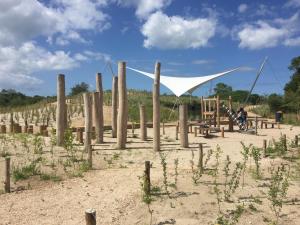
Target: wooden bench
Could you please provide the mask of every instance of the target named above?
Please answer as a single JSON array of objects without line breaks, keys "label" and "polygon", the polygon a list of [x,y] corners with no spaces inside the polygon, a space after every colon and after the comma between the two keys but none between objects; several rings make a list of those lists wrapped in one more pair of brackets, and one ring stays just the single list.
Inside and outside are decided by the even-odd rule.
[{"label": "wooden bench", "polygon": [[209,135],[209,133],[216,132],[220,132],[220,128],[214,127],[208,127],[196,126],[198,127],[194,127],[194,134],[196,138],[198,133],[203,134],[204,134],[205,137],[208,137]]},{"label": "wooden bench", "polygon": [[274,128],[274,125],[277,124],[277,128],[280,129],[280,123],[278,122],[267,121],[263,121],[262,124],[261,128],[263,129],[263,124],[264,126],[264,128],[267,129],[269,124],[271,125],[271,128]]}]

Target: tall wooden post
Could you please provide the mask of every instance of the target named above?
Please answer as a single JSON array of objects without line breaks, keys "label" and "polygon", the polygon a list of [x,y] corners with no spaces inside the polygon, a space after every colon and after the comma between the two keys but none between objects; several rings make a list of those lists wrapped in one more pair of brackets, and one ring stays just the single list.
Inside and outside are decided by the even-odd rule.
[{"label": "tall wooden post", "polygon": [[57,77],[57,108],[56,119],[56,123],[57,131],[56,129],[57,139],[57,145],[59,146],[63,146],[64,144],[64,135],[66,127],[66,107],[65,88],[65,75],[61,74],[60,73]]},{"label": "tall wooden post", "polygon": [[83,96],[84,100],[84,104],[85,120],[85,138],[84,143],[85,151],[88,153],[91,147],[92,122],[92,113],[91,102],[91,98],[89,93],[84,93]]},{"label": "tall wooden post", "polygon": [[161,65],[158,61],[155,66],[155,77],[153,87],[153,150],[156,151],[160,151],[160,102],[159,98],[160,96],[160,69]]},{"label": "tall wooden post", "polygon": [[88,209],[85,211],[85,215],[86,225],[96,225],[96,210],[94,209]]},{"label": "tall wooden post", "polygon": [[[229,116],[229,132],[233,132],[234,130],[233,121],[231,116]],[[233,97],[229,96],[229,109],[231,113],[232,111],[232,98]]]},{"label": "tall wooden post", "polygon": [[[103,113],[103,101],[104,103],[103,95],[102,78],[102,77],[101,73],[97,73],[96,76],[96,91],[98,92],[99,98],[99,118],[97,124],[98,122],[98,135],[97,132],[97,125],[95,126],[96,128],[96,139],[97,143],[103,143],[104,124]],[[95,120],[96,122],[96,119]]]},{"label": "tall wooden post", "polygon": [[203,121],[204,117],[204,105],[203,96],[201,96],[201,118]]},{"label": "tall wooden post", "polygon": [[298,147],[298,135],[295,135],[295,146]]},{"label": "tall wooden post", "polygon": [[126,149],[127,131],[128,110],[127,107],[127,99],[126,78],[126,63],[124,62],[119,62],[118,67],[118,88],[119,100],[118,104],[119,104],[118,110],[117,131],[117,148],[120,149]]},{"label": "tall wooden post", "polygon": [[146,118],[145,109],[145,105],[141,105],[139,106],[140,116],[140,127],[141,139],[142,141],[146,141],[147,137],[147,131]]},{"label": "tall wooden post", "polygon": [[94,121],[95,127],[95,131],[96,143],[101,144],[99,143],[103,143],[103,127],[100,120],[101,120],[100,115],[100,109],[99,105],[100,101],[99,94],[98,92],[94,92],[92,93],[93,105],[93,116],[92,116]]},{"label": "tall wooden post", "polygon": [[217,119],[217,127],[220,128],[220,100],[219,96],[217,96],[216,105],[217,115],[216,113]]},{"label": "tall wooden post", "polygon": [[13,130],[14,126],[14,121],[13,116],[13,112],[11,112],[10,115],[10,120],[9,129],[9,133],[13,133],[14,129]]},{"label": "tall wooden post", "polygon": [[145,174],[144,181],[144,189],[145,193],[149,195],[151,190],[151,186],[150,173],[150,168],[151,166],[150,161],[145,161],[145,167],[144,176]]},{"label": "tall wooden post", "polygon": [[181,147],[186,148],[188,148],[189,145],[188,140],[188,133],[187,116],[187,105],[184,104],[179,106],[179,111],[180,133],[180,139]]},{"label": "tall wooden post", "polygon": [[118,78],[117,76],[113,76],[112,94],[112,125],[111,123],[112,129],[112,136],[114,139],[117,135],[117,116],[118,98]]},{"label": "tall wooden post", "polygon": [[203,172],[203,168],[204,170],[203,165],[203,145],[201,142],[199,145],[199,154],[198,167],[200,171],[200,174],[204,173]]},{"label": "tall wooden post", "polygon": [[266,157],[267,155],[267,140],[264,139],[263,142],[263,156]]},{"label": "tall wooden post", "polygon": [[5,178],[4,185],[5,193],[10,193],[10,157],[6,157],[5,160]]}]

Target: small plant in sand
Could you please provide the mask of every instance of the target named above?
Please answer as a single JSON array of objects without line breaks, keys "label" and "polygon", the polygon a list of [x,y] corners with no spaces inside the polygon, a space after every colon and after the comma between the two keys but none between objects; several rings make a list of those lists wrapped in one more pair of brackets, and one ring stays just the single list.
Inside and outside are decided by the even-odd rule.
[{"label": "small plant in sand", "polygon": [[221,225],[234,225],[238,223],[239,219],[245,211],[245,209],[243,205],[237,205],[235,210],[230,210],[230,212],[226,215],[223,214],[218,217],[216,223],[216,224]]},{"label": "small plant in sand", "polygon": [[169,194],[168,189],[168,184],[167,169],[166,155],[161,152],[159,154],[161,162],[161,164],[163,171],[163,180],[164,188],[166,193]]},{"label": "small plant in sand", "polygon": [[243,150],[242,149],[241,153],[243,157],[243,161],[242,166],[243,167],[242,172],[242,187],[244,187],[244,178],[247,165],[247,162],[249,158],[249,156],[251,152],[253,145],[251,144],[248,146],[246,146],[242,141],[241,143]]},{"label": "small plant in sand", "polygon": [[68,156],[73,163],[77,161],[76,156],[76,151],[74,143],[74,139],[75,139],[71,129],[67,129],[65,132],[64,137],[64,146],[68,154]]},{"label": "small plant in sand", "polygon": [[215,153],[215,160],[214,169],[212,175],[214,179],[213,184],[214,185],[213,190],[216,196],[216,198],[218,206],[219,213],[221,213],[221,208],[220,204],[221,200],[221,190],[220,190],[218,181],[219,171],[220,159],[222,151],[219,145],[218,144]]},{"label": "small plant in sand", "polygon": [[260,169],[261,152],[261,149],[256,147],[252,147],[251,151],[251,155],[255,163],[255,167],[254,174],[255,178],[257,179],[261,178],[262,175]]},{"label": "small plant in sand", "polygon": [[230,201],[230,197],[234,194],[236,190],[239,186],[241,173],[242,173],[243,167],[241,163],[239,161],[237,164],[236,162],[235,168],[232,174],[231,175],[229,182],[225,185],[224,196],[225,201]]},{"label": "small plant in sand", "polygon": [[192,158],[190,161],[191,168],[192,174],[192,179],[194,184],[197,184],[202,175],[198,167],[195,168],[194,157],[194,152],[195,151],[191,150]]},{"label": "small plant in sand", "polygon": [[38,135],[34,135],[32,142],[33,141],[34,150],[34,154],[42,154],[43,152],[43,142],[42,137]]},{"label": "small plant in sand", "polygon": [[207,168],[207,165],[210,160],[212,155],[213,155],[213,150],[211,149],[209,149],[207,153],[207,155],[203,166],[204,168],[203,169]]},{"label": "small plant in sand", "polygon": [[175,188],[177,188],[178,176],[178,169],[179,161],[177,157],[174,161],[175,178],[174,181]]},{"label": "small plant in sand", "polygon": [[289,185],[289,175],[290,177],[289,170],[283,165],[282,165],[277,168],[271,168],[271,180],[269,189],[268,194],[268,198],[271,204],[271,208],[275,215],[276,219],[277,220],[273,222],[276,224],[278,224],[279,217],[282,210],[283,204],[284,199],[286,198]]}]

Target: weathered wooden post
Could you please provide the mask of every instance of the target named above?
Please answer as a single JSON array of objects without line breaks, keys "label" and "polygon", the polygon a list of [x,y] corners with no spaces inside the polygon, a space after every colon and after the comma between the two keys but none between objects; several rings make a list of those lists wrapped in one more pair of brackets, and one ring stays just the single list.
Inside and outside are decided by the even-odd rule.
[{"label": "weathered wooden post", "polygon": [[135,131],[135,122],[133,120],[131,123],[132,134],[134,137]]},{"label": "weathered wooden post", "polygon": [[76,132],[77,134],[77,138],[76,138],[79,143],[83,144],[84,143],[83,140],[83,129],[81,128],[77,128]]},{"label": "weathered wooden post", "polygon": [[155,66],[155,77],[153,87],[153,150],[156,151],[160,151],[160,102],[159,98],[160,96],[160,69],[161,65],[158,61]]},{"label": "weathered wooden post", "polygon": [[66,107],[65,88],[65,75],[61,74],[60,73],[57,77],[57,107],[56,120],[56,124],[57,130],[56,128],[57,141],[57,145],[59,146],[63,146],[64,144],[64,135],[66,127],[65,125],[66,121],[65,122],[66,116]]},{"label": "weathered wooden post", "polygon": [[117,135],[117,116],[118,98],[118,78],[117,76],[113,76],[112,94],[112,120],[111,124],[112,128],[112,136],[114,139]]},{"label": "weathered wooden post", "polygon": [[198,167],[200,171],[201,175],[203,172],[203,145],[201,142],[199,145],[199,154]]},{"label": "weathered wooden post", "polygon": [[285,133],[282,138],[283,140],[282,139],[283,142],[284,150],[287,151],[287,138]]},{"label": "weathered wooden post", "polygon": [[220,98],[221,97],[217,96],[216,104],[217,116],[216,114],[217,118],[217,127],[220,128]]},{"label": "weathered wooden post", "polygon": [[298,147],[298,135],[295,135],[295,146]]},{"label": "weathered wooden post", "polygon": [[145,178],[144,183],[144,190],[147,195],[150,195],[151,187],[150,173],[150,169],[151,165],[150,166],[150,161],[145,161],[145,169],[144,176],[145,174],[144,180]]},{"label": "weathered wooden post", "polygon": [[119,100],[118,104],[119,104],[118,110],[117,131],[117,148],[120,149],[126,149],[127,131],[128,110],[127,107],[127,99],[126,78],[126,63],[124,62],[119,62],[118,67],[118,88]]},{"label": "weathered wooden post", "polygon": [[263,156],[266,157],[267,155],[267,151],[266,153],[267,149],[267,140],[264,139],[263,142]]},{"label": "weathered wooden post", "polygon": [[255,134],[257,135],[258,134],[257,130],[258,126],[258,119],[256,115],[255,120]]},{"label": "weathered wooden post", "polygon": [[141,139],[142,141],[146,141],[147,137],[147,131],[146,120],[145,107],[144,105],[140,105],[139,110],[140,108],[139,112],[140,110],[140,127]]},{"label": "weathered wooden post", "polygon": [[175,140],[178,140],[179,126],[177,123],[176,127],[175,136]]},{"label": "weathered wooden post", "polygon": [[88,93],[84,93],[83,96],[84,100],[84,104],[85,120],[85,134],[84,147],[86,152],[88,153],[91,146],[91,142],[92,124],[92,114],[91,101],[90,94]]},{"label": "weathered wooden post", "polygon": [[221,130],[221,137],[224,138],[225,137],[224,132],[224,127],[222,127]]},{"label": "weathered wooden post", "polygon": [[194,127],[194,137],[197,137],[197,131],[198,127]]},{"label": "weathered wooden post", "polygon": [[[233,121],[231,116],[229,116],[229,132],[233,132],[234,130],[234,126]],[[229,108],[231,114],[232,112],[232,98],[233,97],[229,96]]]},{"label": "weathered wooden post", "polygon": [[85,211],[85,215],[86,225],[96,225],[96,210],[94,209],[88,209]]},{"label": "weathered wooden post", "polygon": [[163,125],[162,128],[162,134],[165,135],[165,122],[163,122],[162,125]]},{"label": "weathered wooden post", "polygon": [[[98,122],[98,128],[97,128],[97,124],[95,127],[96,127],[96,139],[97,143],[103,143],[104,124],[103,111],[103,104],[104,100],[103,95],[102,76],[101,73],[97,73],[96,76],[96,91],[98,92],[99,98],[99,118],[94,120]],[[97,133],[98,132],[98,135]]]},{"label": "weathered wooden post", "polygon": [[13,114],[11,111],[10,116],[9,130],[9,133],[13,133],[14,122],[13,118]]},{"label": "weathered wooden post", "polygon": [[179,110],[180,132],[180,139],[181,147],[186,148],[190,147],[189,146],[188,139],[188,133],[187,116],[187,105],[184,104],[179,106]]},{"label": "weathered wooden post", "polygon": [[95,127],[95,131],[96,143],[101,144],[99,143],[103,143],[103,124],[101,124],[100,107],[99,108],[100,99],[99,94],[98,92],[94,92],[92,93],[93,105],[93,116],[92,116],[94,121]]},{"label": "weathered wooden post", "polygon": [[5,160],[5,178],[4,185],[5,193],[10,193],[10,157],[6,157]]}]

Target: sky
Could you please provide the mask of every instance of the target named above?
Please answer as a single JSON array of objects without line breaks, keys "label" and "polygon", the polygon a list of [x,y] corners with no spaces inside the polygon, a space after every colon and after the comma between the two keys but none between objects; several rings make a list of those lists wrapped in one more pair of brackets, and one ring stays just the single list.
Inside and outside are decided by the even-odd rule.
[{"label": "sky", "polygon": [[[111,89],[113,73],[117,74],[117,61],[125,61],[127,66],[153,73],[156,61],[161,62],[161,74],[172,76],[201,76],[213,74],[237,67],[243,68],[239,71],[205,84],[196,91],[194,95],[208,95],[217,82],[223,82],[233,87],[234,90],[241,89],[249,90],[264,58],[269,58],[253,92],[261,94],[283,93],[283,87],[293,73],[287,69],[292,58],[300,55],[300,0],[253,0],[249,1],[229,0],[88,0],[0,0],[0,89],[12,88],[30,95],[56,95],[56,74],[65,74],[67,93],[74,84],[85,82],[90,85],[91,90],[95,89],[95,73],[102,72],[104,89]],[[151,90],[153,81],[143,75],[127,70],[127,88],[146,90]],[[161,93],[171,93],[168,89],[162,86]]]}]

